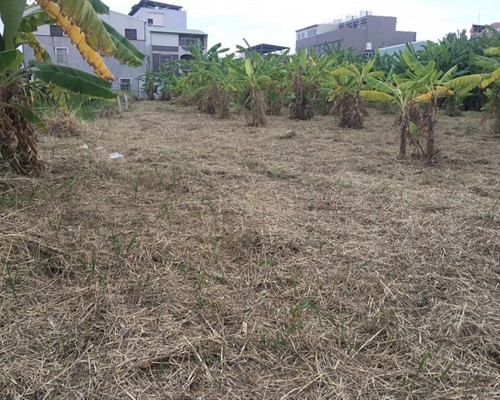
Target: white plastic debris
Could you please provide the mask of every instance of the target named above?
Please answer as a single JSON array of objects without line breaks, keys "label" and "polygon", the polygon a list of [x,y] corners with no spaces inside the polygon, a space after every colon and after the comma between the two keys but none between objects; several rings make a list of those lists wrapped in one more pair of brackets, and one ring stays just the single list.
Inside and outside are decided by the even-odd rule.
[{"label": "white plastic debris", "polygon": [[109,158],[114,159],[124,158],[124,155],[116,152],[109,154]]}]

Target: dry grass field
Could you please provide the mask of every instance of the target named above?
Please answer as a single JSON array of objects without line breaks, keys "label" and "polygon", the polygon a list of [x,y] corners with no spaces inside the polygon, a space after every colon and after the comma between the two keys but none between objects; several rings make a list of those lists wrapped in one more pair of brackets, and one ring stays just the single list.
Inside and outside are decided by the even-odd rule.
[{"label": "dry grass field", "polygon": [[[500,399],[500,139],[489,133],[477,112],[454,118],[439,115],[436,131],[440,157],[433,167],[413,158],[399,160],[397,130],[391,126],[395,117],[372,109],[362,131],[338,129],[330,116],[319,116],[309,121],[291,121],[286,116],[270,117],[265,128],[247,128],[243,114],[224,121],[173,104],[146,101],[132,104],[131,111],[82,124],[77,134],[42,134],[39,144],[47,169],[38,176],[28,178],[1,172],[0,188],[0,400],[111,399]],[[122,153],[124,158],[110,159],[112,152]]]}]

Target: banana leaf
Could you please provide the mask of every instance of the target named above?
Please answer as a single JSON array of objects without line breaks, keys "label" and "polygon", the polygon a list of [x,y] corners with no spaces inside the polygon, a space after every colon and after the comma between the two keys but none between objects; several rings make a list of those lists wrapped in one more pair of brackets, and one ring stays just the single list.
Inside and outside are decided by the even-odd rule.
[{"label": "banana leaf", "polygon": [[0,16],[4,25],[4,29],[2,37],[4,42],[2,47],[0,50],[10,50],[14,49],[14,39],[17,34],[23,17],[23,13],[26,5],[26,0],[0,0]]},{"label": "banana leaf", "polygon": [[36,63],[34,71],[36,77],[46,84],[51,83],[70,92],[84,95],[95,98],[110,99],[116,99],[116,94],[111,90],[111,83],[104,81],[93,75],[82,71],[67,67],[58,65],[41,63]]},{"label": "banana leaf", "polygon": [[20,51],[16,50],[9,50],[5,51],[0,51],[0,75],[6,72],[16,69],[20,66],[23,61],[23,55]]}]

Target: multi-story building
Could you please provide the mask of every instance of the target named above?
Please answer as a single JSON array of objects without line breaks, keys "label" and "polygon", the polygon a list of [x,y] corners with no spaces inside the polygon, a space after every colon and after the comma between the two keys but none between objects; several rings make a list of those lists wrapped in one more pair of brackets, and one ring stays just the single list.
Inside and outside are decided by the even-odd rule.
[{"label": "multi-story building", "polygon": [[172,60],[190,58],[190,45],[194,43],[199,43],[203,49],[207,49],[207,34],[199,30],[187,29],[187,13],[179,6],[153,1],[148,1],[142,0],[131,8],[129,15],[140,19],[146,21],[146,29],[147,33],[146,43],[148,60],[149,64],[148,68],[154,71],[158,71],[163,63]]},{"label": "multi-story building", "polygon": [[480,37],[485,35],[489,37],[493,37],[493,29],[500,33],[500,22],[494,22],[494,23],[487,25],[483,25],[473,24],[470,30],[470,35],[471,39],[476,37]]},{"label": "multi-story building", "polygon": [[[200,42],[204,50],[207,45],[207,34],[201,31],[187,29],[187,16],[182,7],[163,3],[142,0],[134,6],[128,16],[111,10],[109,14],[98,15],[107,23],[124,36],[142,53],[146,56],[142,66],[135,68],[122,64],[114,58],[105,58],[104,60],[109,69],[116,78],[111,89],[134,92],[140,96],[143,83],[138,78],[148,70],[158,71],[162,63],[180,58],[184,59],[190,57],[189,45],[193,42]],[[42,46],[48,53],[55,64],[66,65],[86,72],[93,73],[93,68],[87,64],[69,38],[57,25],[40,26],[35,34]],[[29,45],[23,45],[23,51],[27,63],[35,58],[33,51]]]},{"label": "multi-story building", "polygon": [[397,17],[381,16],[376,16],[368,11],[362,11],[359,16],[349,16],[343,20],[335,20],[331,23],[314,25],[303,28],[296,31],[296,50],[297,52],[303,49],[319,54],[323,53],[327,48],[334,49],[338,47],[346,49],[353,48],[359,54],[370,52],[378,48],[396,45],[404,43],[416,41],[416,32],[400,31],[396,30]]}]

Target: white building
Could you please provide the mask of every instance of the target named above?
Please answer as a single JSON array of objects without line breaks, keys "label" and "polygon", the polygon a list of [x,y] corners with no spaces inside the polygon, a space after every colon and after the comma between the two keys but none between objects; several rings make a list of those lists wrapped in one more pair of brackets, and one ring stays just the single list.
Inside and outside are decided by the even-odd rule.
[{"label": "white building", "polygon": [[150,64],[148,68],[154,71],[158,71],[163,63],[173,60],[190,58],[190,53],[189,48],[191,43],[200,43],[203,49],[207,49],[207,41],[208,35],[202,31],[189,29],[187,27],[187,14],[182,7],[165,3],[141,0],[140,2],[133,6],[129,15],[140,19],[146,21],[146,27],[147,33],[146,44],[147,48],[146,53]]}]

